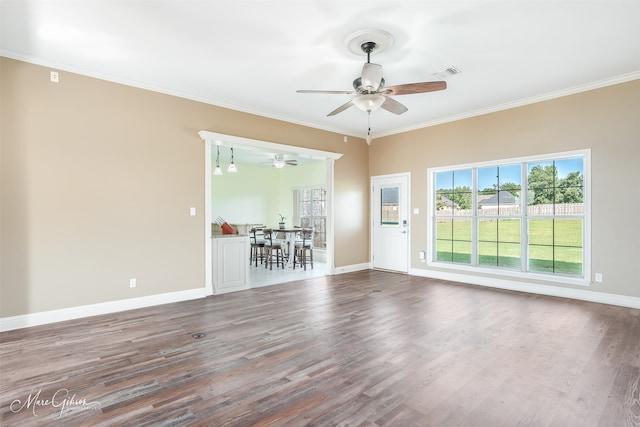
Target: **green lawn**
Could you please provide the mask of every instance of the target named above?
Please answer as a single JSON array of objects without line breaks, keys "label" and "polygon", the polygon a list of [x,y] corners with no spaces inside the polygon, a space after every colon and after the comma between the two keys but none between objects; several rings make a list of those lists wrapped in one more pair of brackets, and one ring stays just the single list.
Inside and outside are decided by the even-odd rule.
[{"label": "green lawn", "polygon": [[[571,275],[582,275],[582,219],[538,219],[529,221],[529,271],[540,272],[552,272]],[[509,219],[501,220],[491,220],[481,219],[479,223],[479,234],[478,263],[482,266],[498,266],[508,268],[520,269],[520,220]],[[437,260],[471,264],[471,221],[454,221],[440,220],[437,224]]]}]

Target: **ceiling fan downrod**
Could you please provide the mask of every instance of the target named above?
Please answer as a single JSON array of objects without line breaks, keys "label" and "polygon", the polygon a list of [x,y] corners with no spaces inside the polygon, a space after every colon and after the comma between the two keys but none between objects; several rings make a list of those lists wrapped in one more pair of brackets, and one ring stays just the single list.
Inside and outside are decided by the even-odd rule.
[{"label": "ceiling fan downrod", "polygon": [[366,53],[367,57],[367,63],[370,63],[370,53],[377,48],[377,44],[376,43],[372,41],[368,41],[361,44],[361,48],[364,53]]}]

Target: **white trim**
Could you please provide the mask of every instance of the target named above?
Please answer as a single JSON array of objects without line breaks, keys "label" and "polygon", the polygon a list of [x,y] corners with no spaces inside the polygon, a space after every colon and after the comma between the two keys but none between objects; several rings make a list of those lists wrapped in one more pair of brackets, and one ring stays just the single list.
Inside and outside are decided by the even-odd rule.
[{"label": "white trim", "polygon": [[[171,303],[197,299],[206,297],[204,288],[193,289],[109,302],[9,317],[0,318],[0,332],[4,332],[24,328],[64,321],[101,315]],[[528,283],[492,278],[471,276],[460,274],[412,268],[408,273],[414,276],[444,280],[473,285],[566,298],[640,309],[640,298],[614,294]],[[335,268],[334,274],[342,274],[372,269],[368,262]]]},{"label": "white trim", "polygon": [[[235,104],[225,102],[198,94],[176,90],[161,86],[124,78],[110,74],[101,73],[96,71],[74,66],[64,63],[36,57],[13,51],[4,49],[0,49],[0,56],[20,61],[54,69],[73,73],[118,84],[132,87],[203,103],[216,106],[235,111],[247,113],[263,117],[336,133],[339,134],[344,134],[344,129],[340,129],[340,126],[332,126],[328,123],[337,123],[326,121],[322,126],[316,123],[291,117],[273,113],[273,111],[266,111]],[[358,137],[356,133],[350,136]]]},{"label": "white trim", "polygon": [[217,133],[209,131],[202,130],[197,133],[202,139],[215,145],[226,146],[240,146],[258,148],[267,150],[284,151],[290,151],[291,153],[319,160],[332,159],[336,160],[341,158],[344,154],[338,153],[282,144],[260,140],[256,140],[237,136]]},{"label": "white trim", "polygon": [[[429,267],[441,268],[445,269],[502,275],[511,277],[516,280],[522,279],[536,280],[536,279],[572,285],[590,286],[591,282],[592,255],[591,250],[591,148],[554,153],[547,153],[535,155],[445,166],[432,167],[427,169],[427,199],[429,204],[427,211],[427,239],[426,262]],[[584,202],[586,209],[582,217],[583,221],[583,277],[564,276],[559,274],[548,274],[525,271],[516,271],[507,269],[491,268],[475,265],[448,263],[433,260],[435,251],[435,237],[434,224],[435,206],[433,202],[435,195],[435,187],[434,178],[436,173],[444,171],[472,170],[473,206],[476,206],[477,182],[476,184],[477,169],[502,165],[523,164],[534,161],[556,160],[580,157],[584,158],[583,169],[583,180]],[[527,222],[526,197],[521,197],[522,209],[521,219],[523,230]],[[472,260],[476,259],[477,240],[476,227],[472,227]],[[526,245],[521,242],[522,262],[525,262]],[[479,218],[475,214],[467,217],[472,223]],[[527,171],[523,167],[522,174],[524,184]],[[526,237],[526,232],[520,234]]]},{"label": "white trim", "polygon": [[592,284],[587,276],[583,277],[578,277],[566,276],[558,274],[549,274],[534,272],[528,272],[495,267],[477,266],[436,261],[426,263],[431,268],[437,268],[445,270],[454,270],[462,274],[466,272],[471,275],[478,274],[486,274],[509,277],[514,280],[538,280],[578,286],[588,286]]},{"label": "white trim", "polygon": [[[242,112],[340,134],[344,134],[344,129],[339,129],[339,126],[330,126],[327,121],[324,125],[275,114],[271,111],[264,111],[233,104],[226,103],[196,94],[173,90],[163,87],[131,80],[116,76],[82,68],[9,50],[0,49],[0,56],[45,67],[53,68],[119,84],[138,88],[220,107],[236,111]],[[629,73],[607,78],[597,81],[501,104],[448,116],[438,119],[424,122],[408,127],[395,129],[375,135],[377,138],[404,133],[429,127],[461,120],[553,99],[640,79],[640,70]]]},{"label": "white trim", "polygon": [[508,165],[535,161],[554,160],[586,156],[590,156],[591,150],[590,148],[586,148],[582,149],[560,152],[550,152],[534,155],[511,158],[505,158],[485,161],[453,165],[451,166],[441,166],[428,168],[428,172],[452,171],[465,169],[489,167],[491,166]]},{"label": "white trim", "polygon": [[395,129],[391,132],[383,133],[377,135],[378,138],[417,130],[438,125],[462,120],[492,113],[520,107],[588,91],[624,83],[635,80],[640,79],[640,71],[635,71],[630,73],[612,77],[597,81],[564,89],[500,104],[449,116],[421,123],[408,127]]},{"label": "white trim", "polygon": [[524,292],[535,294],[566,298],[627,307],[636,309],[640,309],[640,297],[635,297],[577,289],[524,282],[500,279],[491,277],[483,277],[454,273],[431,270],[426,270],[413,268],[410,273],[411,275],[423,277],[456,282],[466,284],[483,286],[493,288]]},{"label": "white trim", "polygon": [[212,232],[211,209],[211,143],[205,143],[204,146],[205,153],[204,157],[205,179],[204,185],[205,189],[204,212],[204,233],[203,235],[205,243],[205,287],[206,295],[210,296],[214,294],[213,281],[213,267],[212,254],[213,256],[212,242],[210,237]]},{"label": "white trim", "polygon": [[341,274],[354,272],[366,270],[370,270],[371,268],[371,264],[369,263],[362,263],[360,264],[356,264],[345,266],[335,268],[334,273],[335,274]]},{"label": "white trim", "polygon": [[206,297],[204,288],[193,289],[121,300],[107,302],[36,313],[0,318],[0,332],[64,321],[130,310],[177,302],[202,298]]},{"label": "white trim", "polygon": [[328,196],[325,201],[327,205],[326,228],[325,242],[326,244],[326,260],[326,273],[329,275],[333,275],[335,271],[334,249],[335,243],[335,231],[334,226],[335,222],[334,197],[334,187],[335,159],[331,158],[326,158],[326,183],[325,187],[328,192]]},{"label": "white trim", "polygon": [[326,271],[328,275],[333,275],[335,270],[334,253],[335,236],[334,227],[334,183],[335,161],[341,158],[344,154],[258,140],[202,130],[198,132],[205,144],[205,172],[204,177],[205,195],[205,275],[207,295],[214,295],[213,283],[212,279],[213,275],[212,252],[210,235],[211,231],[211,208],[212,204],[211,193],[211,159],[212,145],[223,146],[240,146],[291,153],[291,154],[325,161],[326,167],[327,209],[326,240],[327,246]]}]

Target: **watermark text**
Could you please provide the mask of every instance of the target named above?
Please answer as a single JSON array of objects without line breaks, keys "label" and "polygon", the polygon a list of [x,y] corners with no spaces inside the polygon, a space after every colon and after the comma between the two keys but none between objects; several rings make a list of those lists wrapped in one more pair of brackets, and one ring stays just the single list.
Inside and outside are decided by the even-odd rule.
[{"label": "watermark text", "polygon": [[57,418],[61,418],[66,413],[79,410],[97,409],[101,406],[100,402],[93,401],[89,403],[86,398],[78,398],[75,393],[71,394],[69,390],[65,388],[61,388],[54,392],[50,398],[46,398],[42,396],[42,390],[39,390],[35,393],[30,393],[28,397],[24,400],[16,399],[12,401],[9,408],[11,412],[16,413],[27,410],[32,412],[34,416],[39,416],[39,412],[45,408],[56,408],[57,412]]}]

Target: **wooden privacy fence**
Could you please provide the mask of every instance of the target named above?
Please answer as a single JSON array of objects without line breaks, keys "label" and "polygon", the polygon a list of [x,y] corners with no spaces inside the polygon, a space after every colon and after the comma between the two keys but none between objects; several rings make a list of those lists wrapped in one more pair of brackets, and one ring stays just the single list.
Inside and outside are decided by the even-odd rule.
[{"label": "wooden privacy fence", "polygon": [[[557,215],[584,215],[584,203],[566,203],[564,204],[543,204],[527,206],[527,215],[532,216]],[[521,205],[491,206],[484,206],[476,210],[478,216],[521,216]],[[435,216],[472,216],[474,213],[472,209],[456,209],[449,207],[438,209]]]}]

